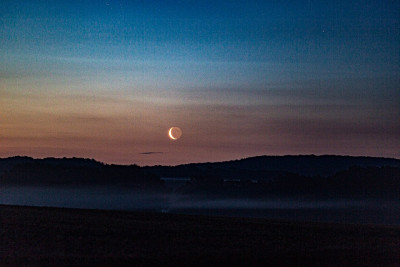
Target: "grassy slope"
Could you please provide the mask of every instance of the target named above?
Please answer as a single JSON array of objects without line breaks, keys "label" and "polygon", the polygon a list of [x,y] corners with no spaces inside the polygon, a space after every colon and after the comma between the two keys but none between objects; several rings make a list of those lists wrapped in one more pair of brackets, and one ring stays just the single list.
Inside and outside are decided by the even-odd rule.
[{"label": "grassy slope", "polygon": [[27,207],[0,206],[0,266],[17,265],[50,265],[54,266],[65,265],[113,265],[117,264],[166,265],[206,265],[213,264],[270,265],[296,265],[300,264],[348,266],[361,265],[374,265],[396,266],[400,264],[400,227],[367,226],[334,224],[280,222],[261,219],[214,217],[150,213]]}]

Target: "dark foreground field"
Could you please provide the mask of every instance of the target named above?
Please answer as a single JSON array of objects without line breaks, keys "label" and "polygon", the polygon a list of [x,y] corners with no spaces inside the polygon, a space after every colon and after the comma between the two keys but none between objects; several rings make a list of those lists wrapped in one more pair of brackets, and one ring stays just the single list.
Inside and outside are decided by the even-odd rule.
[{"label": "dark foreground field", "polygon": [[239,265],[311,265],[324,266],[328,265],[343,266],[365,265],[370,266],[400,266],[400,227],[287,222],[273,221],[262,219],[215,217],[135,212],[22,207],[0,205],[0,266],[29,265],[41,266],[78,265],[175,265]]}]

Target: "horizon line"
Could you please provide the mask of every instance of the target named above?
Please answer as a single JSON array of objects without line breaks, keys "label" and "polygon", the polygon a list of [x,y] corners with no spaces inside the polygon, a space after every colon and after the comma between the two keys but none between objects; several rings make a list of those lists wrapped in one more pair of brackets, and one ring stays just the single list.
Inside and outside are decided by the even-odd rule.
[{"label": "horizon line", "polygon": [[364,158],[372,158],[389,159],[400,160],[400,158],[394,157],[378,156],[356,155],[350,155],[328,154],[292,154],[278,155],[274,155],[262,154],[264,155],[259,155],[246,157],[227,160],[217,161],[192,162],[172,165],[163,165],[159,164],[149,165],[140,165],[136,163],[127,164],[123,164],[109,163],[98,160],[94,158],[76,157],[75,156],[71,157],[35,157],[23,155],[19,155],[4,157],[0,157],[0,160],[15,158],[27,158],[35,160],[58,159],[58,160],[67,159],[87,160],[94,161],[101,164],[105,165],[109,165],[130,166],[135,165],[141,167],[148,167],[159,166],[172,167],[188,165],[195,164],[203,164],[222,163],[243,160],[260,157],[341,157]]}]

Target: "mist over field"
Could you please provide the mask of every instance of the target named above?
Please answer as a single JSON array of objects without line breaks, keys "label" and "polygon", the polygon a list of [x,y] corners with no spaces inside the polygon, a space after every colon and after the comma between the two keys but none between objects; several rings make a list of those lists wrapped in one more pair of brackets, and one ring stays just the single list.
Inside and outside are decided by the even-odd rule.
[{"label": "mist over field", "polygon": [[134,165],[109,165],[89,159],[69,158],[58,159],[54,158],[36,159],[25,157],[19,157],[0,159],[0,204],[117,210],[146,211],[169,213],[202,214],[224,216],[273,218],[277,219],[311,221],[325,221],[357,223],[400,224],[400,160],[384,158],[330,156],[311,156],[276,157],[264,156],[225,162],[190,164],[186,165],[141,167]]},{"label": "mist over field", "polygon": [[190,196],[183,194],[171,192],[162,193],[137,191],[118,188],[97,187],[93,188],[83,187],[77,188],[43,187],[29,187],[1,186],[0,191],[0,204],[55,207],[140,211],[144,211],[176,213],[242,217],[252,217],[289,220],[339,222],[349,223],[400,224],[400,201],[390,200],[366,200],[354,199],[320,200],[303,200],[296,198],[274,198],[268,199],[230,198],[199,196]]}]

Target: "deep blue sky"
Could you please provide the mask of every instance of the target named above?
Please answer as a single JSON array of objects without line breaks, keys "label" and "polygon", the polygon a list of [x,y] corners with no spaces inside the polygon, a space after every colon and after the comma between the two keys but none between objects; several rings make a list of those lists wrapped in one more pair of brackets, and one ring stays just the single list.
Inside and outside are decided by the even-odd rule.
[{"label": "deep blue sky", "polygon": [[[28,154],[35,156],[83,156],[113,162],[148,164],[219,160],[263,154],[344,154],[400,157],[400,1],[121,1],[3,1],[0,7],[0,113],[0,139],[4,140],[0,155]],[[165,136],[165,130],[174,125],[183,128],[183,138],[172,144]],[[154,154],[139,154],[150,151],[165,152]]]}]

